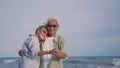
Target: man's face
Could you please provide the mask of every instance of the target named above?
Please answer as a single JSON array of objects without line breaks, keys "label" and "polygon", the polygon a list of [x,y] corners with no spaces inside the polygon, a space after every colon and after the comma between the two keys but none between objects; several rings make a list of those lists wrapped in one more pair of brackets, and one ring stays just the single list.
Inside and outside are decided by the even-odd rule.
[{"label": "man's face", "polygon": [[47,29],[50,36],[55,36],[59,26],[57,21],[55,20],[50,20],[47,25]]}]

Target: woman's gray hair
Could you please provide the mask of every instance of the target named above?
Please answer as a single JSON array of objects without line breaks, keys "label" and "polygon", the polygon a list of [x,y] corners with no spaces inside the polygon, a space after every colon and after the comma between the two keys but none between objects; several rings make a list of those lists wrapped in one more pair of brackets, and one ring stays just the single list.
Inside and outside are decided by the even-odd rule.
[{"label": "woman's gray hair", "polygon": [[44,25],[39,26],[36,30],[35,33],[36,34],[37,34],[43,31],[46,33],[47,33],[46,26]]}]

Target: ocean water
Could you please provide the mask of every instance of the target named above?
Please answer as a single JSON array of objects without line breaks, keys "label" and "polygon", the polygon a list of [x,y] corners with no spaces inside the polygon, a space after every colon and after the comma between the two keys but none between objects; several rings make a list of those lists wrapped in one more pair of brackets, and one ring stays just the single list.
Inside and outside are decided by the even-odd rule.
[{"label": "ocean water", "polygon": [[[91,57],[86,56],[88,57],[68,57],[67,59],[63,60],[63,64],[64,68],[120,68],[120,57],[118,56],[116,57],[115,55],[114,57],[108,56],[104,57],[106,56],[102,57],[97,57],[93,56],[95,57],[89,56]],[[19,60],[21,58],[17,57],[0,57],[0,68],[18,68]]]}]

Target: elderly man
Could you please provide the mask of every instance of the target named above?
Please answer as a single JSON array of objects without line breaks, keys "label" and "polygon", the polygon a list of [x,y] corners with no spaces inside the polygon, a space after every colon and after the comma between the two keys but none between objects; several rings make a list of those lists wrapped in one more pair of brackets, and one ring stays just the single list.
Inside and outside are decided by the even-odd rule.
[{"label": "elderly man", "polygon": [[43,46],[41,47],[42,49],[43,50],[39,52],[39,56],[42,56],[42,61],[41,62],[43,63],[40,63],[40,68],[63,68],[62,59],[65,59],[67,57],[66,48],[66,43],[64,39],[65,38],[63,38],[60,36],[59,36],[56,34],[59,27],[59,23],[58,23],[57,19],[53,18],[51,18],[47,21],[46,28],[48,32],[48,34]]}]

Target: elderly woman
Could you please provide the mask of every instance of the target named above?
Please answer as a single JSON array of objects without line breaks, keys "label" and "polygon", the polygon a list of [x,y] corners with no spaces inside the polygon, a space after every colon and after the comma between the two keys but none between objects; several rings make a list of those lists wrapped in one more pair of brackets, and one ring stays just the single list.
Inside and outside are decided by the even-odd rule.
[{"label": "elderly woman", "polygon": [[23,44],[22,48],[19,52],[19,54],[21,57],[20,61],[19,68],[39,68],[40,62],[40,56],[39,58],[38,53],[40,50],[40,44],[43,43],[46,37],[47,31],[45,27],[46,26],[41,26],[37,28],[35,34],[36,35],[30,35]]}]

